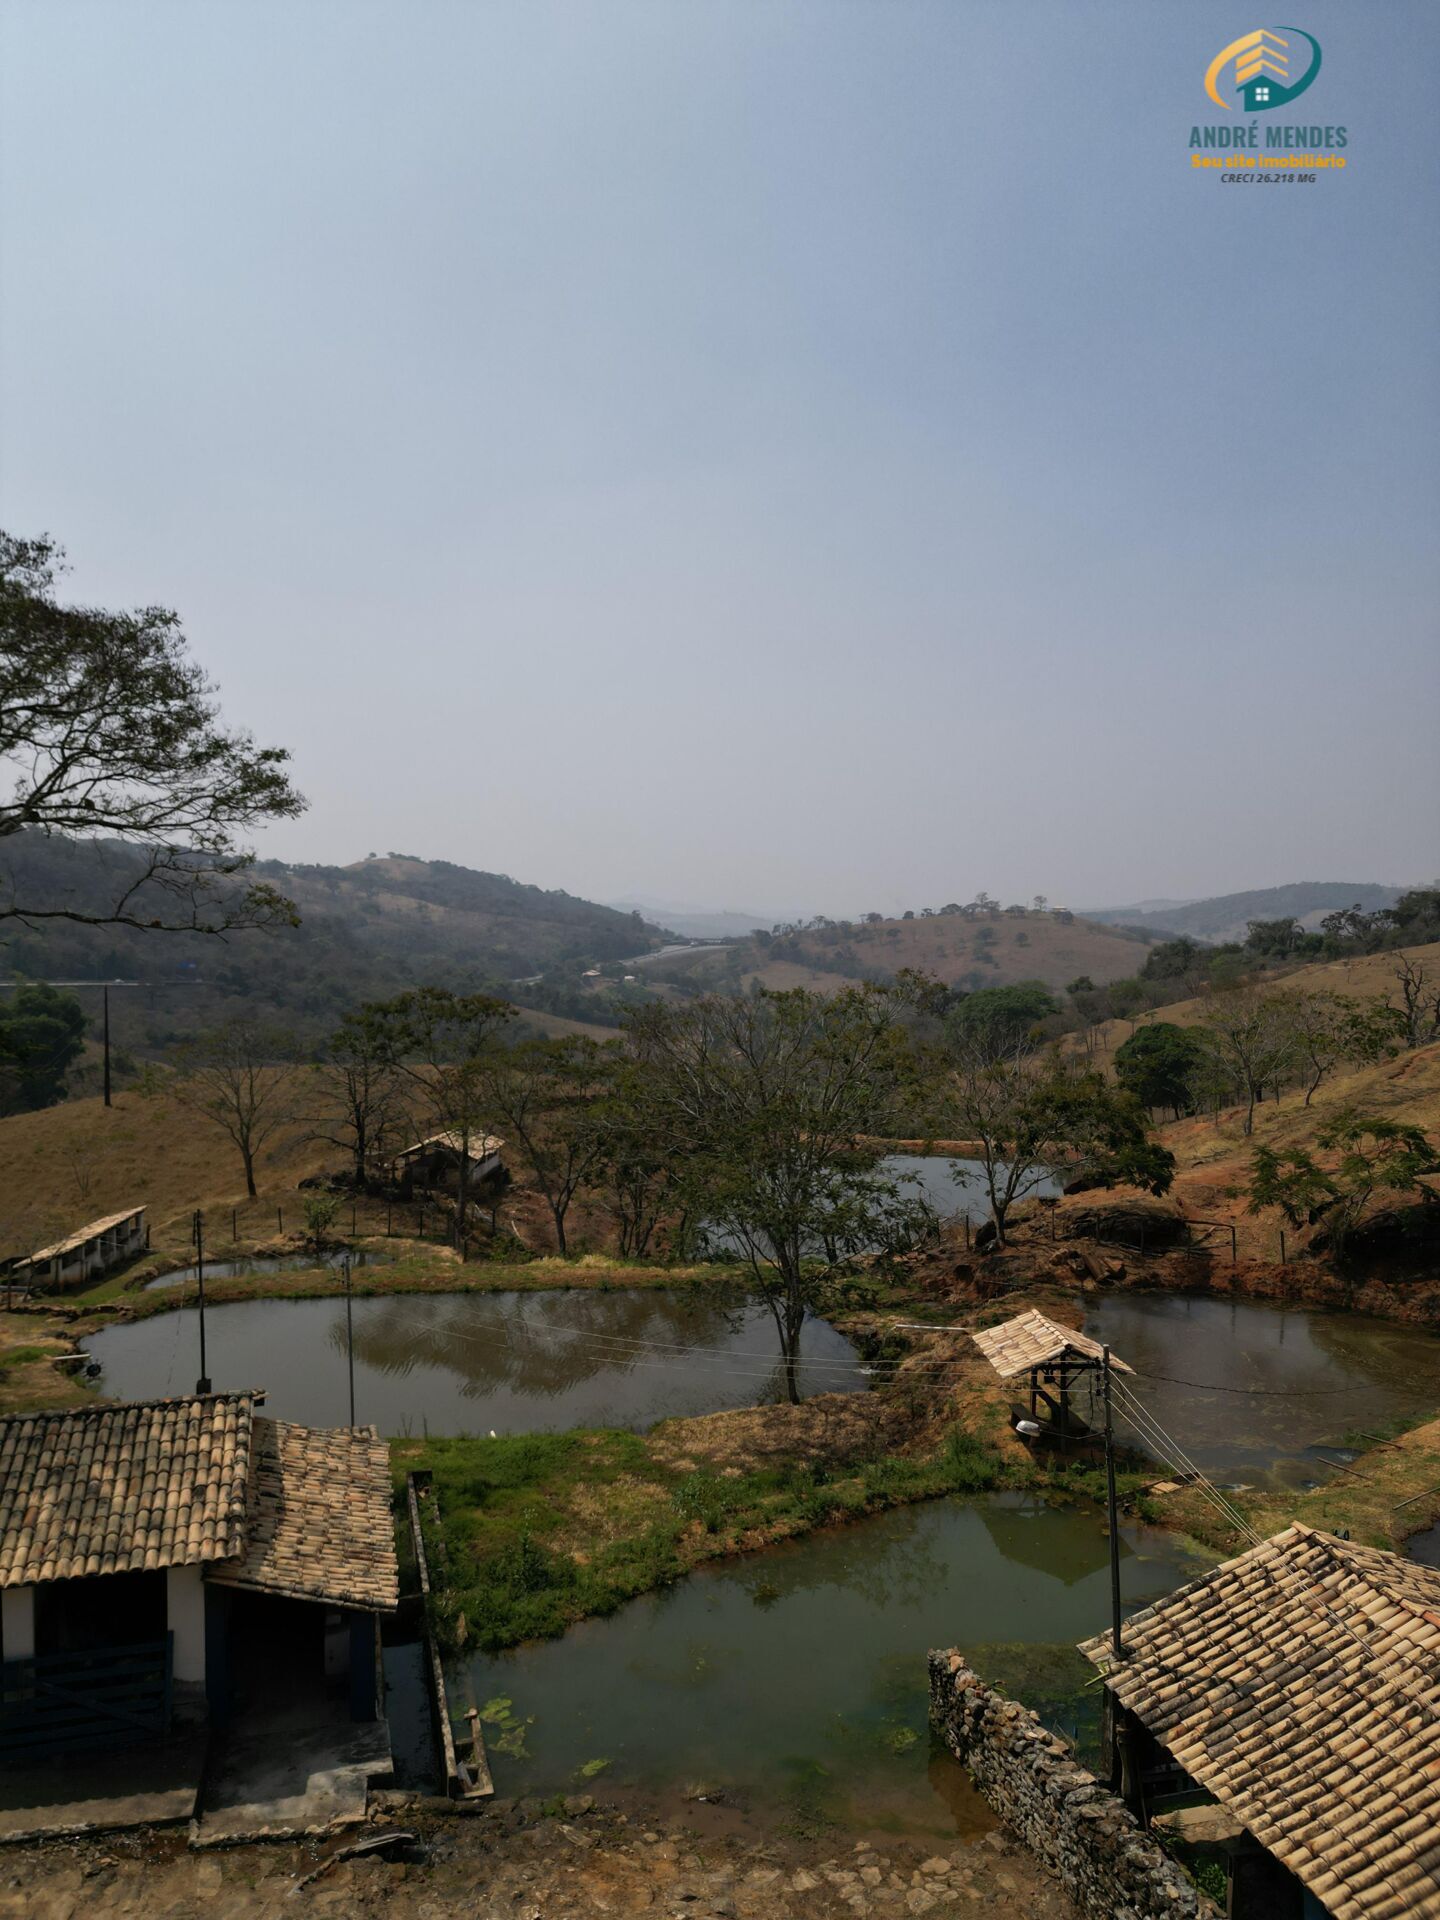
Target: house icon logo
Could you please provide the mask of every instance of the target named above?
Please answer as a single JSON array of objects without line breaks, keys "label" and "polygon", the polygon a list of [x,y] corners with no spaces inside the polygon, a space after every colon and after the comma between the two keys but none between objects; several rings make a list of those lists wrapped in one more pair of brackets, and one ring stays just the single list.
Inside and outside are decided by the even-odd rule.
[{"label": "house icon logo", "polygon": [[[1289,103],[1307,90],[1319,74],[1322,53],[1318,42],[1301,28],[1254,29],[1226,47],[1212,61],[1205,75],[1205,89],[1212,102],[1226,110],[1233,110],[1234,102],[1223,98],[1219,82],[1231,62],[1234,66],[1233,80],[1244,112],[1262,112]],[[1308,65],[1299,70],[1308,52]]]}]

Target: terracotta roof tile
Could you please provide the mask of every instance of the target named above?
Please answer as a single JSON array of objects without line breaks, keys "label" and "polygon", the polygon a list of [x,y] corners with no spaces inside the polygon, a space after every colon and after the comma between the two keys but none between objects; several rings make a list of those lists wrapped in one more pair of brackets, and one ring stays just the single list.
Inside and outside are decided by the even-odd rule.
[{"label": "terracotta roof tile", "polygon": [[254,1421],[244,1550],[233,1563],[210,1568],[207,1577],[223,1585],[251,1588],[367,1609],[390,1610],[398,1604],[398,1570],[393,1529],[388,1445],[370,1428],[315,1429],[257,1417]]},{"label": "terracotta roof tile", "polygon": [[220,1394],[162,1401],[100,1406],[0,1419],[0,1588],[86,1575],[191,1564],[231,1557],[242,1549],[254,1398],[251,1394]]},{"label": "terracotta roof tile", "polygon": [[1295,1525],[1134,1616],[1124,1627],[1125,1661],[1113,1663],[1108,1634],[1082,1644],[1082,1651],[1103,1670],[1114,1693],[1198,1780],[1321,1900],[1333,1920],[1386,1920],[1440,1916],[1440,1571]]}]

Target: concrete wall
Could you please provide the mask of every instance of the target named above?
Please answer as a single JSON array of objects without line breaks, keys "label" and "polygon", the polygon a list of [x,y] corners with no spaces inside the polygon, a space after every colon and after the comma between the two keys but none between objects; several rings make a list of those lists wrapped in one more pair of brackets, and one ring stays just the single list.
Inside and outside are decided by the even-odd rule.
[{"label": "concrete wall", "polygon": [[1067,1742],[1045,1730],[1035,1714],[984,1685],[956,1652],[930,1653],[931,1722],[999,1816],[1058,1878],[1088,1920],[1181,1920],[1215,1914],[1216,1909],[1146,1833],[1122,1803],[1074,1759]]}]

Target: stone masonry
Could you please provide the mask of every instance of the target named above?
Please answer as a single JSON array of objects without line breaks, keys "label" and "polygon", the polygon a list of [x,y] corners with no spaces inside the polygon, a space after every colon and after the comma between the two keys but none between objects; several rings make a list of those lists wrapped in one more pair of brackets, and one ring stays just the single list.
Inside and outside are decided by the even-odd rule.
[{"label": "stone masonry", "polygon": [[1217,1912],[1213,1905],[1141,1827],[1121,1801],[1075,1760],[1067,1742],[1047,1731],[1034,1713],[986,1686],[956,1652],[937,1651],[929,1655],[932,1722],[1001,1819],[1057,1878],[1088,1920],[1200,1920]]}]

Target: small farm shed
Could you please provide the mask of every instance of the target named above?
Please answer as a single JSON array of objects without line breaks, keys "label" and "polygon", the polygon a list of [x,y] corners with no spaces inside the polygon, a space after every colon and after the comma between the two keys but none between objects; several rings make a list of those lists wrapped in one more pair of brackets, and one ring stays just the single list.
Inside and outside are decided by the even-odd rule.
[{"label": "small farm shed", "polygon": [[143,1251],[149,1243],[145,1206],[118,1212],[89,1223],[66,1238],[15,1262],[15,1273],[35,1287],[59,1290],[77,1286],[106,1272]]},{"label": "small farm shed", "polygon": [[[1079,1379],[1093,1379],[1103,1366],[1105,1349],[1102,1344],[1031,1309],[996,1326],[972,1332],[972,1339],[1003,1381],[1028,1376],[1029,1388],[1028,1409],[1012,1406],[1012,1417],[1038,1423],[1041,1433],[1053,1438],[1075,1438],[1089,1431],[1071,1408],[1071,1392]],[[1132,1373],[1133,1369],[1112,1354],[1109,1363],[1116,1372]],[[1044,1400],[1049,1419],[1039,1423],[1039,1401]]]},{"label": "small farm shed", "polygon": [[398,1155],[392,1163],[393,1175],[401,1185],[426,1190],[457,1188],[461,1166],[468,1162],[467,1186],[473,1187],[502,1173],[504,1140],[487,1133],[468,1134],[457,1130],[436,1133],[416,1142]]},{"label": "small farm shed", "polygon": [[1236,1920],[1431,1920],[1440,1915],[1440,1571],[1296,1524],[1135,1615],[1123,1627],[1123,1658],[1116,1660],[1109,1634],[1084,1643],[1081,1650],[1104,1674],[1112,1774],[1137,1816],[1221,1859],[1230,1877],[1228,1913]]},{"label": "small farm shed", "polygon": [[378,1616],[398,1605],[398,1572],[391,1524],[388,1449],[371,1429],[313,1430],[257,1416],[257,1394],[233,1393],[76,1409],[0,1419],[0,1764],[24,1763],[56,1750],[123,1744],[166,1734],[177,1721],[218,1723],[267,1697],[321,1702],[344,1693],[351,1719],[375,1720],[380,1709]]}]

